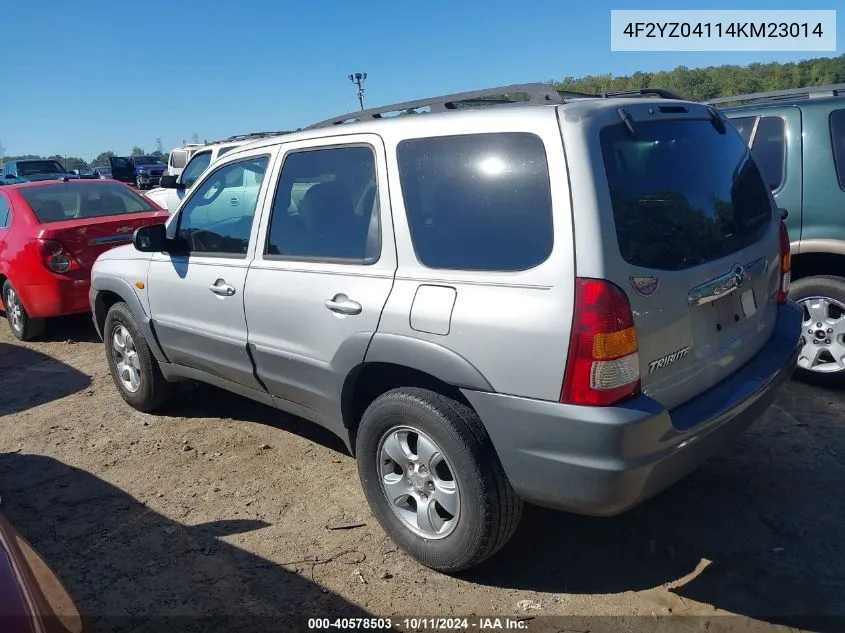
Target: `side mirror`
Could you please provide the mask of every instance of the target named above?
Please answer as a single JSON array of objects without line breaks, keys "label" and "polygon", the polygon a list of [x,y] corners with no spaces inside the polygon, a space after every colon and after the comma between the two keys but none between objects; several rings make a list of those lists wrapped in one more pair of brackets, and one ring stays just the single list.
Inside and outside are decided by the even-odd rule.
[{"label": "side mirror", "polygon": [[133,244],[137,251],[144,252],[163,252],[167,250],[168,244],[166,233],[166,227],[163,223],[140,227],[133,233]]},{"label": "side mirror", "polygon": [[183,187],[178,181],[178,177],[171,175],[162,175],[159,186],[163,188],[178,189]]}]

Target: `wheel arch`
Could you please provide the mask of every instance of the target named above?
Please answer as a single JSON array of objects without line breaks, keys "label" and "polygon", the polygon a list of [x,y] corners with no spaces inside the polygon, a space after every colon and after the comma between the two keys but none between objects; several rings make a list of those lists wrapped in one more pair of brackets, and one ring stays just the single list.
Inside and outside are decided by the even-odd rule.
[{"label": "wheel arch", "polygon": [[92,303],[92,308],[95,325],[101,337],[105,337],[104,327],[108,312],[115,303],[122,302],[126,303],[134,315],[155,359],[160,362],[167,362],[166,356],[160,347],[157,338],[154,333],[151,320],[145,311],[137,294],[127,281],[116,277],[102,277],[96,279],[92,284],[94,295]]},{"label": "wheel arch", "polygon": [[398,335],[376,334],[371,342],[364,361],[347,373],[341,392],[341,410],[344,426],[349,434],[349,445],[354,455],[356,433],[361,417],[371,402],[388,391],[401,387],[412,387],[429,389],[449,397],[471,408],[472,406],[462,393],[462,388],[484,391],[493,391],[492,387],[483,375],[467,359],[440,345],[423,340]]}]

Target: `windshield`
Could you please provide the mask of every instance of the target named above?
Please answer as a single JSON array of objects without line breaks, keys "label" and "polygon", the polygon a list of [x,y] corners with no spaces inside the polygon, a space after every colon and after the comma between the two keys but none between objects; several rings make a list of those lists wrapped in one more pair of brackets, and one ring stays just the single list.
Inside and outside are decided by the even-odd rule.
[{"label": "windshield", "polygon": [[18,175],[25,177],[29,175],[57,173],[64,175],[65,171],[59,162],[52,160],[34,160],[32,161],[22,161],[17,163]]},{"label": "windshield", "polygon": [[772,216],[772,206],[767,188],[740,134],[729,125],[725,134],[720,134],[709,120],[673,120],[636,123],[633,134],[621,123],[602,128],[600,140],[610,193],[619,248],[624,259],[633,265],[662,270],[682,270],[724,257],[757,242],[764,235]]},{"label": "windshield", "polygon": [[149,165],[162,164],[160,160],[156,157],[152,156],[136,156],[132,158],[136,165]]},{"label": "windshield", "polygon": [[41,224],[69,220],[156,211],[150,202],[132,190],[117,182],[105,180],[85,180],[72,182],[20,188],[19,193],[24,197]]}]

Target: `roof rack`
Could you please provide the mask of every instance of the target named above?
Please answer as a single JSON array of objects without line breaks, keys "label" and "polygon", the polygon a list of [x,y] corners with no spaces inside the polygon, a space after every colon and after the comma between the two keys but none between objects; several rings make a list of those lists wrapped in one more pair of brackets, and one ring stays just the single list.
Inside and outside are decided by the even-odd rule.
[{"label": "roof rack", "polygon": [[668,90],[657,88],[642,88],[638,89],[634,89],[621,91],[607,92],[602,93],[601,96],[605,98],[616,98],[642,96],[656,96],[665,99],[680,100],[684,100],[684,98]]},{"label": "roof rack", "polygon": [[845,83],[840,83],[823,86],[812,86],[801,88],[754,93],[713,99],[704,102],[709,105],[718,105],[737,102],[749,103],[754,102],[769,102],[796,99],[807,99],[838,96],[845,96]]},{"label": "roof rack", "polygon": [[[599,94],[588,93],[568,90],[556,90],[553,86],[543,83],[525,83],[491,88],[399,103],[360,111],[352,112],[316,123],[303,129],[307,130],[366,120],[376,120],[393,117],[383,115],[427,108],[429,112],[438,112],[488,106],[539,104],[562,104],[568,100],[581,99],[615,98],[652,95],[667,99],[683,100],[683,98],[667,90],[656,88],[647,88]],[[518,95],[525,96],[520,99],[511,98]]]},{"label": "roof rack", "polygon": [[285,131],[263,132],[257,132],[231,136],[218,142],[228,142],[235,141],[256,139],[293,133],[291,130],[283,130]]},{"label": "roof rack", "polygon": [[[392,113],[427,108],[431,112],[440,112],[482,106],[535,103],[563,103],[565,98],[549,84],[535,83],[510,85],[416,100],[348,113],[313,124],[304,129],[312,129],[371,119],[392,118],[381,115]],[[507,97],[515,95],[524,95],[528,98],[516,100]]]}]

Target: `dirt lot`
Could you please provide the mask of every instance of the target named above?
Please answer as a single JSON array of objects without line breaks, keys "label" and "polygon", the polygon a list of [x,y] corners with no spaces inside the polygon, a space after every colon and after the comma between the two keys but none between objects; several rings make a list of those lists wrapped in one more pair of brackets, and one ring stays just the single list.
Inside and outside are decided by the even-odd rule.
[{"label": "dirt lot", "polygon": [[[845,629],[845,408],[845,395],[789,384],[771,411],[727,452],[666,493],[622,517],[593,520],[529,507],[517,536],[497,558],[459,579],[425,570],[397,551],[370,515],[358,483],[354,462],[334,438],[307,423],[210,387],[187,387],[180,404],[166,415],[152,416],[133,411],[120,398],[108,373],[101,345],[86,317],[54,323],[50,342],[21,346],[0,322],[0,490],[3,512],[55,569],[84,613],[94,617],[95,630],[133,630],[149,624],[152,630],[173,630],[175,626],[140,619],[155,613],[175,616],[228,615],[231,619],[213,630],[305,628],[305,617],[319,615],[435,616],[464,615],[534,616],[529,626],[566,630],[665,630],[780,629],[784,618],[803,630]],[[627,615],[626,620],[546,619],[555,616]],[[838,626],[810,619],[822,615],[842,616]],[[366,524],[351,529],[327,529],[342,520]]]}]

